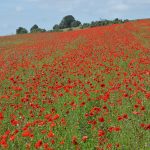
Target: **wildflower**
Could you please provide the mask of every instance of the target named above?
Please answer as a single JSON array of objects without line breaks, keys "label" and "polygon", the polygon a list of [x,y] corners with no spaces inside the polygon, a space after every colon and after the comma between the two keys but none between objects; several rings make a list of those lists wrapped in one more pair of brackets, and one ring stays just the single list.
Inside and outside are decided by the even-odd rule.
[{"label": "wildflower", "polygon": [[8,143],[7,145],[6,139],[3,138],[0,142],[0,145],[4,148],[8,148]]},{"label": "wildflower", "polygon": [[60,116],[61,115],[57,114],[53,117],[53,120],[57,120]]},{"label": "wildflower", "polygon": [[101,118],[98,118],[99,122],[104,122],[104,118],[103,117],[99,117]]},{"label": "wildflower", "polygon": [[102,130],[98,130],[98,136],[104,136],[105,134],[106,133]]},{"label": "wildflower", "polygon": [[117,132],[121,130],[121,128],[119,127],[109,127],[108,130],[110,132]]},{"label": "wildflower", "polygon": [[48,136],[50,138],[54,137],[54,133],[51,131],[49,131]]},{"label": "wildflower", "polygon": [[32,134],[29,132],[31,131],[25,130],[22,134],[23,137],[32,137]]},{"label": "wildflower", "polygon": [[74,136],[72,138],[72,143],[75,145],[79,144],[77,142],[77,138],[78,137]]},{"label": "wildflower", "polygon": [[11,137],[10,135],[10,141],[14,141],[15,137],[13,134]]},{"label": "wildflower", "polygon": [[103,88],[104,86],[105,88],[105,84],[104,84],[99,85]]},{"label": "wildflower", "polygon": [[88,136],[83,136],[82,139],[83,142],[86,142],[88,138]]},{"label": "wildflower", "polygon": [[60,145],[65,145],[63,144],[65,143],[63,139],[60,143]]},{"label": "wildflower", "polygon": [[4,119],[4,117],[1,111],[0,113],[0,121]]},{"label": "wildflower", "polygon": [[35,145],[36,150],[37,149],[41,147],[42,145],[42,141],[40,140],[38,140]]}]

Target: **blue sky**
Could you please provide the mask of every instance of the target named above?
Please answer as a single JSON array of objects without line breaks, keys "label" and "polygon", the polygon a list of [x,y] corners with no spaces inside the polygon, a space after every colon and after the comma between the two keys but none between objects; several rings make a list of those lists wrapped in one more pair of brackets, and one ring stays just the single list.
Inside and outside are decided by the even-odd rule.
[{"label": "blue sky", "polygon": [[47,30],[52,29],[53,25],[60,22],[62,18],[66,15],[73,15],[76,19],[81,21],[82,23],[87,22],[89,22],[102,19],[111,19],[118,18],[127,19],[150,18],[150,0],[3,0],[0,4],[0,16],[1,20],[0,27],[0,35],[5,35],[14,34],[16,30],[19,26],[23,26],[29,30],[32,25],[37,24],[39,27],[47,29]]}]

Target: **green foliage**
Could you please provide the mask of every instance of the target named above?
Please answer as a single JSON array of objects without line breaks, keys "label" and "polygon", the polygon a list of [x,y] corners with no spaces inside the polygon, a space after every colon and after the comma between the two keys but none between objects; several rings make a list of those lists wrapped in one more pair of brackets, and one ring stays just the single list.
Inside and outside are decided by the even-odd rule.
[{"label": "green foliage", "polygon": [[69,28],[69,30],[69,31],[73,29],[70,29],[70,28],[75,27],[77,27],[81,25],[81,22],[77,20],[75,20],[75,19],[72,15],[68,15],[64,17],[63,18],[60,23],[61,24],[55,24],[53,27],[53,31],[57,32],[61,32],[62,30],[61,29]]},{"label": "green foliage", "polygon": [[47,30],[47,32],[53,32],[53,30]]},{"label": "green foliage", "polygon": [[122,22],[126,23],[124,22],[130,22],[128,21],[130,20],[126,19]]},{"label": "green foliage", "polygon": [[116,24],[122,23],[124,22],[120,19],[117,18],[113,20],[113,23]]},{"label": "green foliage", "polygon": [[93,27],[99,26],[99,22],[97,21],[93,22],[95,21],[92,21],[90,26]]},{"label": "green foliage", "polygon": [[[63,18],[60,23],[61,24],[56,24],[54,25],[52,30],[45,31],[47,30],[40,28],[36,24],[31,27],[30,32],[30,33],[45,32],[61,32],[65,31],[62,29],[66,29],[66,31],[70,31],[74,29],[73,28],[77,27],[81,27],[79,28],[82,29],[90,27],[104,26],[108,25],[115,24],[125,23],[129,21],[128,19],[123,20],[121,19],[116,18],[113,20],[106,20],[106,19],[98,21],[93,21],[90,23],[85,23],[81,24],[81,22],[77,20],[75,20],[75,19],[72,15],[68,15],[64,17]],[[28,31],[24,28],[20,27],[16,30],[16,34],[21,34],[28,33]]]},{"label": "green foliage", "polygon": [[127,22],[130,20],[127,19],[123,21],[123,20],[117,18],[113,20],[103,20],[97,21],[93,21],[90,23],[85,23],[79,28],[83,29],[89,27],[103,26],[114,24],[118,24]]},{"label": "green foliage", "polygon": [[46,29],[41,29],[41,32],[46,32]]},{"label": "green foliage", "polygon": [[46,32],[46,30],[41,28],[39,28],[36,24],[32,26],[30,30],[30,34],[31,33],[44,32]]},{"label": "green foliage", "polygon": [[71,23],[75,21],[75,19],[72,15],[68,15],[66,16],[62,19],[62,20],[59,25],[60,29],[69,28],[71,27]]},{"label": "green foliage", "polygon": [[32,26],[30,30],[31,33],[39,28],[36,24]]},{"label": "green foliage", "polygon": [[43,32],[47,32],[45,31],[47,30],[39,28],[37,29],[32,30],[31,34],[32,33]]},{"label": "green foliage", "polygon": [[28,33],[27,29],[26,29],[22,27],[18,27],[20,28],[16,29],[16,34],[24,34]]},{"label": "green foliage", "polygon": [[81,22],[77,20],[76,20],[71,23],[71,27],[77,27],[81,25]]},{"label": "green foliage", "polygon": [[57,30],[61,28],[58,26],[60,25],[56,24],[53,26],[53,30]]},{"label": "green foliage", "polygon": [[80,27],[81,29],[85,28],[90,27],[90,24],[89,23],[85,23]]}]

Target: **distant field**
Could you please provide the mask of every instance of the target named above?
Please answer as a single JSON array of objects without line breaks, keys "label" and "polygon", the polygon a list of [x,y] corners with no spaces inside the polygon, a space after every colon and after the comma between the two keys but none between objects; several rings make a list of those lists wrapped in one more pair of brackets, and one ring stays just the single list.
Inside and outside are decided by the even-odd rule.
[{"label": "distant field", "polygon": [[54,150],[114,150],[118,149],[123,150],[150,150],[150,19],[145,20],[140,20],[123,24],[119,24],[64,32],[40,33],[12,36],[0,37],[0,149],[17,150],[31,150],[35,149]]}]

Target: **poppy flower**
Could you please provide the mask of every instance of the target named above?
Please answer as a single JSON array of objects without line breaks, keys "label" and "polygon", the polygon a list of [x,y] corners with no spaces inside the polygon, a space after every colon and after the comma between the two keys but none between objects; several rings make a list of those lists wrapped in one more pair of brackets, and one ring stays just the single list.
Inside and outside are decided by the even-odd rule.
[{"label": "poppy flower", "polygon": [[4,113],[0,112],[0,120],[1,122],[4,118],[3,114]]},{"label": "poppy flower", "polygon": [[77,139],[76,135],[75,137],[74,135],[72,138],[72,144],[77,145],[78,144]]},{"label": "poppy flower", "polygon": [[101,118],[98,118],[99,122],[104,122],[105,121],[103,117],[99,117]]},{"label": "poppy flower", "polygon": [[41,147],[42,145],[42,140],[38,140],[35,144],[35,148],[37,149]]},{"label": "poppy flower", "polygon": [[106,134],[105,131],[101,130],[98,130],[98,136],[104,136]]},{"label": "poppy flower", "polygon": [[82,139],[83,142],[86,142],[88,138],[88,136],[83,136]]},{"label": "poppy flower", "polygon": [[50,138],[54,137],[56,135],[51,131],[49,131],[48,136]]}]

